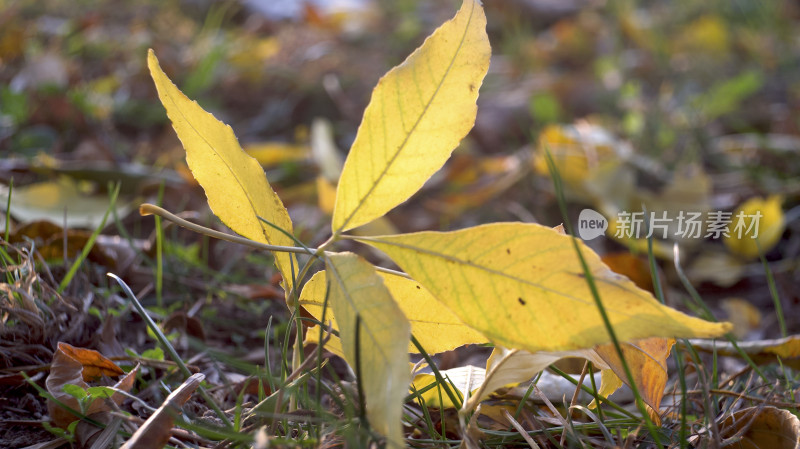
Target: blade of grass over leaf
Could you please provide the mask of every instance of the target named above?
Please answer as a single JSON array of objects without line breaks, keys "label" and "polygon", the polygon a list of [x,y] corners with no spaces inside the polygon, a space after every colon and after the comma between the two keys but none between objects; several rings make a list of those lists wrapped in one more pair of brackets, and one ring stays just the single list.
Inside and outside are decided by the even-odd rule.
[{"label": "blade of grass over leaf", "polygon": [[401,426],[402,406],[410,380],[407,349],[410,336],[410,324],[392,299],[391,295],[372,265],[357,255],[350,253],[326,255],[326,268],[330,277],[329,302],[339,324],[345,358],[352,367],[360,367],[359,386],[363,391],[367,417],[371,427],[387,438],[389,447],[405,447]]},{"label": "blade of grass over leaf", "polygon": [[[187,154],[187,162],[193,175],[204,189],[211,209],[226,225],[239,234],[255,241],[271,245],[292,246],[293,241],[284,234],[260,222],[259,216],[292,234],[292,222],[280,199],[269,184],[262,168],[258,162],[242,150],[231,128],[218,120],[184,95],[170,80],[162,70],[154,53],[151,49],[148,54],[148,65],[158,91],[159,97]],[[291,270],[294,255],[286,253],[277,253],[274,258],[289,292],[294,274]]]},{"label": "blade of grass over leaf", "polygon": [[[709,320],[716,320],[712,312],[705,303],[684,272],[681,265],[679,244],[675,243],[673,247],[673,256],[674,266],[679,279],[693,300],[696,306],[705,313],[705,318]],[[768,378],[755,362],[739,347],[732,333],[727,333],[724,337],[729,341],[741,358],[745,360],[764,382],[769,382]],[[687,340],[686,345],[690,350],[695,351]]]},{"label": "blade of grass over leaf", "polygon": [[[610,313],[613,303],[609,302],[609,292],[605,292],[606,303],[602,299],[597,280],[590,266],[588,256],[597,256],[587,248],[581,248],[578,240],[573,238],[572,245],[579,261],[592,297],[602,320],[604,326],[616,351],[628,382],[627,383],[633,392],[636,404],[643,416],[647,427],[651,435],[654,439],[657,447],[662,448],[657,429],[647,410],[643,399],[637,387],[634,376],[626,359],[620,342],[634,340],[620,335],[620,328],[613,323]],[[560,175],[549,151],[546,154],[548,167],[553,180],[559,207],[566,224],[569,235],[573,234],[571,223],[568,216]],[[718,327],[716,332],[723,333],[729,331],[731,327],[730,323],[726,323],[727,327]],[[656,304],[660,304],[648,293],[649,300]],[[674,337],[668,334],[660,334],[653,337]],[[589,251],[586,257],[584,250]]]},{"label": "blade of grass over leaf", "polygon": [[478,90],[488,69],[491,51],[485,29],[486,19],[478,0],[465,0],[454,18],[442,25],[413,53],[401,64],[386,74],[376,86],[343,169],[338,185],[332,224],[334,235],[370,222],[382,216],[414,194],[446,161],[460,141],[471,129],[476,118]]},{"label": "blade of grass over leaf", "polygon": [[[479,331],[495,344],[532,351],[558,351],[587,348],[611,341],[592,298],[581,263],[575,255],[572,238],[540,225],[519,223],[495,223],[452,232],[424,232],[401,235],[351,238],[382,250],[448,308],[465,324]],[[639,288],[625,277],[615,274],[600,261],[599,257],[581,242],[576,241],[604,299],[611,323],[622,342],[657,336],[669,337],[693,335],[707,337],[722,335],[730,329],[729,323],[710,323],[684,314],[660,304],[650,293]]]}]

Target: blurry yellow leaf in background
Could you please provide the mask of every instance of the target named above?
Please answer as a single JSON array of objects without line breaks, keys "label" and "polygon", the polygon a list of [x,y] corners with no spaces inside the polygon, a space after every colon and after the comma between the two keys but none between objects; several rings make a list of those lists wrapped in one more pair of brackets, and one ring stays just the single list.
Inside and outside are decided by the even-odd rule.
[{"label": "blurry yellow leaf in background", "polygon": [[729,51],[730,39],[729,34],[725,20],[719,16],[711,15],[707,15],[697,19],[693,22],[687,25],[675,41],[675,50],[678,52],[684,51],[704,53],[718,58],[727,56]]},{"label": "blurry yellow leaf in background", "polygon": [[307,159],[310,154],[309,146],[279,142],[266,142],[261,143],[248,145],[243,149],[246,153],[254,158],[263,166],[274,166],[283,163],[301,161]]},{"label": "blurry yellow leaf in background", "polygon": [[728,228],[729,236],[724,238],[724,243],[731,252],[749,258],[755,258],[761,253],[766,253],[775,246],[780,239],[785,228],[784,214],[781,207],[782,197],[778,195],[772,195],[766,199],[760,198],[752,198],[743,203],[731,216],[731,222]]},{"label": "blurry yellow leaf in background", "polygon": [[[43,182],[20,187],[14,187],[11,196],[10,214],[19,222],[26,223],[43,220],[62,226],[66,220],[67,228],[82,228],[93,229],[101,224],[104,215],[109,207],[110,202],[108,194],[90,194],[83,184],[65,176],[54,182]],[[125,217],[131,210],[130,204],[119,199],[115,206],[118,216]],[[0,186],[0,209],[5,210],[8,199],[8,193],[9,189],[5,186]]]},{"label": "blurry yellow leaf in background", "polygon": [[619,164],[619,159],[614,148],[615,143],[605,131],[598,127],[591,125],[571,126],[549,125],[541,133],[533,160],[534,168],[538,174],[549,175],[546,152],[549,152],[562,180],[569,186],[575,188],[582,188],[584,181],[591,177],[592,173],[604,166]]},{"label": "blurry yellow leaf in background", "polygon": [[318,206],[322,212],[329,215],[333,213],[336,195],[336,185],[327,180],[324,176],[318,176],[316,179],[317,194]]},{"label": "blurry yellow leaf in background", "polygon": [[762,316],[760,310],[751,303],[743,298],[732,297],[723,299],[720,305],[727,315],[727,320],[734,325],[732,333],[740,340],[746,340],[747,335],[759,328],[762,320]]}]

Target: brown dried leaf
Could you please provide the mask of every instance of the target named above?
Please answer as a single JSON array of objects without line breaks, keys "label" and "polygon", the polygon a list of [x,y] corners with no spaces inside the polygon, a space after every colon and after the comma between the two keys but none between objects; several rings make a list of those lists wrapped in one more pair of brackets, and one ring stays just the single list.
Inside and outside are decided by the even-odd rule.
[{"label": "brown dried leaf", "polygon": [[[84,389],[91,387],[85,382],[96,379],[103,375],[110,376],[117,376],[126,374],[119,367],[96,351],[82,348],[77,348],[59,341],[57,350],[54,355],[49,376],[46,381],[47,391],[58,401],[74,410],[80,410],[80,405],[78,399],[62,390],[65,385],[76,385]],[[53,422],[60,427],[66,427],[78,418],[53,400],[47,400],[48,411]],[[125,391],[130,391],[135,381],[138,365],[113,387]],[[96,398],[87,406],[86,415],[111,410],[103,399]],[[109,398],[119,405],[125,397],[121,393],[115,393]]]},{"label": "brown dried leaf", "polygon": [[[732,443],[729,447],[736,449],[800,449],[800,420],[788,410],[780,409],[770,406],[763,407],[751,407],[740,410],[727,418],[720,426],[721,436]],[[739,442],[733,442],[740,438]]]}]

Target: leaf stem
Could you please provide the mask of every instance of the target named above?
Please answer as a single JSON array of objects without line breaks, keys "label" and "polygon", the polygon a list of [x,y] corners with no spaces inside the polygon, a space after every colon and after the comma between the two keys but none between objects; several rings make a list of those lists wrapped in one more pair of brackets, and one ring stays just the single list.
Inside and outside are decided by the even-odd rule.
[{"label": "leaf stem", "polygon": [[[144,203],[140,206],[139,211],[142,216],[152,215],[156,215],[178,225],[195,232],[222,240],[245,245],[250,247],[269,251],[286,252],[316,256],[320,249],[324,249],[338,239],[331,238],[318,248],[300,247],[293,247],[270,245],[259,242],[242,237],[225,233],[202,226],[185,220],[158,206],[148,203]],[[411,279],[409,275],[403,272],[387,268],[376,266],[376,270],[384,273],[391,274]],[[356,240],[356,237],[345,235],[339,235],[340,239]]]},{"label": "leaf stem", "polygon": [[183,227],[199,233],[223,240],[269,251],[286,252],[304,254],[313,254],[316,250],[312,248],[305,248],[270,245],[259,242],[242,237],[228,234],[195,224],[181,218],[158,206],[148,203],[140,205],[139,211],[142,216],[152,215],[156,215]]}]

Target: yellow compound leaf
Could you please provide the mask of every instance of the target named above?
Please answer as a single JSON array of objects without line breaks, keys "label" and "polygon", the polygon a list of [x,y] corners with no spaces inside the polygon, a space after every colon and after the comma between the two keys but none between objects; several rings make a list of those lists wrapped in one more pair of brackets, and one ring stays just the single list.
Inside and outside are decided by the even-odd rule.
[{"label": "yellow compound leaf", "polygon": [[338,321],[345,358],[359,378],[365,397],[367,417],[372,428],[388,438],[387,447],[405,447],[401,424],[403,403],[411,380],[407,348],[410,337],[410,325],[403,313],[394,302],[391,295],[373,266],[364,259],[353,253],[329,254],[326,258],[326,270],[330,277],[329,288],[329,302]]},{"label": "yellow compound leaf", "polygon": [[[570,236],[560,234],[555,230],[535,224],[515,223],[495,223],[447,233],[430,232],[374,237],[353,237],[383,251],[466,324],[480,332],[496,345],[531,351],[560,351],[588,348],[609,342],[610,338],[589,288]],[[716,337],[731,330],[730,323],[712,323],[689,316],[665,306],[625,277],[612,272],[593,251],[577,241],[594,279],[610,321],[620,341],[630,341],[652,337]]]},{"label": "yellow compound leaf", "polygon": [[724,236],[724,242],[731,252],[749,258],[753,258],[770,250],[778,243],[785,229],[785,219],[781,206],[783,198],[779,195],[772,195],[766,199],[760,198],[752,198],[744,202],[731,216],[731,222],[728,227],[728,236]]},{"label": "yellow compound leaf", "polygon": [[401,64],[386,74],[375,88],[340,178],[332,223],[334,234],[363,225],[382,216],[414,194],[449,158],[453,150],[473,126],[477,110],[476,102],[479,88],[488,69],[491,51],[485,30],[486,18],[478,0],[466,0],[454,18],[442,25],[413,53]]},{"label": "yellow compound leaf", "polygon": [[[280,199],[268,183],[263,169],[257,161],[242,150],[231,128],[217,119],[183,94],[170,80],[162,70],[154,53],[151,49],[148,54],[148,66],[158,91],[159,97],[187,154],[187,163],[193,175],[204,189],[211,209],[226,225],[239,234],[252,240],[271,245],[294,246],[293,240],[279,230],[261,221],[259,216],[290,234],[293,232],[290,218]],[[275,257],[277,266],[284,279],[287,290],[292,287],[292,262],[296,271],[297,263],[289,253],[277,253]]]},{"label": "yellow compound leaf", "polygon": [[[477,343],[484,343],[488,340],[478,332],[462,323],[451,311],[439,302],[423,287],[415,281],[394,274],[378,273],[397,304],[409,321],[412,333],[429,355],[451,350],[463,345]],[[304,285],[300,298],[300,303],[312,316],[321,321],[323,320],[322,312],[327,286],[326,271],[319,271]],[[339,329],[338,324],[331,310],[329,302],[329,307],[325,314],[324,321],[327,325],[331,322],[334,329]],[[319,338],[319,328],[314,327],[308,330],[307,342],[316,343]],[[336,353],[335,336],[325,346],[330,351]],[[413,353],[419,352],[415,345],[409,343],[407,351]]]}]

